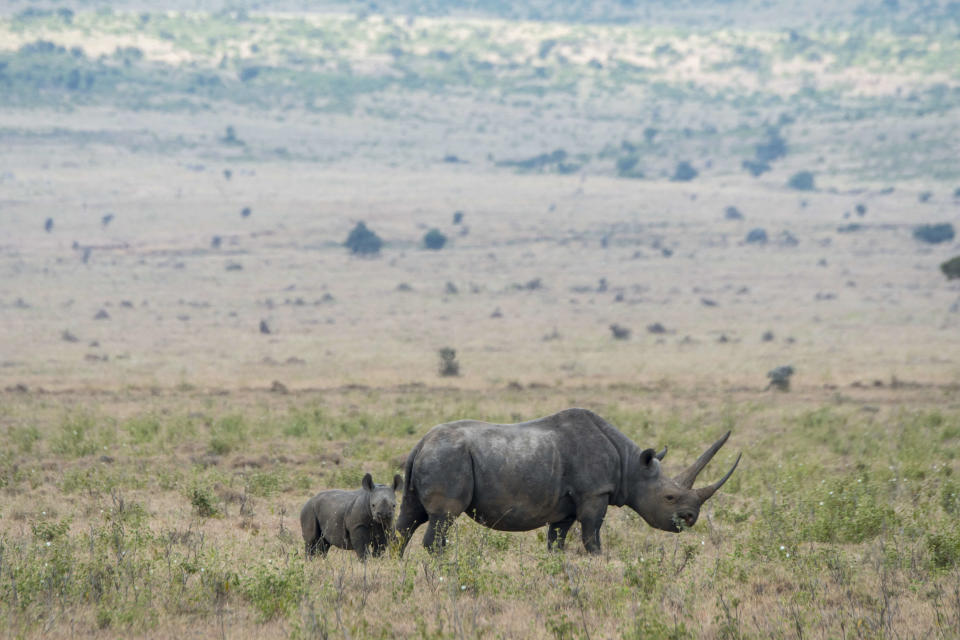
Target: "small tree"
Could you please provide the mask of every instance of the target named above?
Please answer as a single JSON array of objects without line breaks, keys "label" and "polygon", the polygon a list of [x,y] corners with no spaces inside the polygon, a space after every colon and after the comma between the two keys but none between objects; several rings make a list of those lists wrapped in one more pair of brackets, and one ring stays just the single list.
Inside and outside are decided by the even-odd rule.
[{"label": "small tree", "polygon": [[699,173],[688,161],[682,161],[677,164],[674,174],[671,178],[672,181],[690,181],[697,177]]},{"label": "small tree", "polygon": [[460,370],[459,364],[456,358],[456,351],[448,346],[440,349],[438,353],[440,358],[439,375],[443,377],[450,377],[459,376]]},{"label": "small tree", "polygon": [[383,243],[380,237],[366,226],[364,222],[361,221],[353,228],[344,244],[352,253],[360,255],[373,255],[379,253]]},{"label": "small tree", "polygon": [[787,145],[779,130],[775,128],[770,128],[767,132],[767,136],[766,140],[756,145],[755,150],[755,157],[758,162],[769,163],[782,157],[787,154]]},{"label": "small tree", "polygon": [[423,240],[424,246],[428,249],[435,250],[439,250],[443,248],[447,241],[447,237],[437,229],[431,229],[424,235]]},{"label": "small tree", "polygon": [[955,231],[953,225],[949,223],[941,223],[939,224],[930,224],[920,225],[914,228],[913,234],[914,238],[920,241],[933,244],[952,241],[955,236]]},{"label": "small tree", "polygon": [[810,191],[815,189],[815,183],[814,174],[809,171],[801,171],[794,174],[788,181],[788,186],[794,189],[804,191]]},{"label": "small tree", "polygon": [[940,268],[948,280],[960,279],[960,256],[956,256],[940,265]]}]

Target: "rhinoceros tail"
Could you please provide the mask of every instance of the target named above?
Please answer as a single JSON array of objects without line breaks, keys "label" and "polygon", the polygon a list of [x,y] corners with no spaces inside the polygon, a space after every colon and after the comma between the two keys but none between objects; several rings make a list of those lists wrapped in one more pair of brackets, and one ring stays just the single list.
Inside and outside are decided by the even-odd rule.
[{"label": "rhinoceros tail", "polygon": [[401,506],[395,529],[399,546],[399,553],[402,554],[415,530],[422,524],[428,520],[428,515],[425,508],[416,493],[413,471],[414,462],[422,447],[422,439],[409,454],[405,464],[404,473],[404,488]]}]

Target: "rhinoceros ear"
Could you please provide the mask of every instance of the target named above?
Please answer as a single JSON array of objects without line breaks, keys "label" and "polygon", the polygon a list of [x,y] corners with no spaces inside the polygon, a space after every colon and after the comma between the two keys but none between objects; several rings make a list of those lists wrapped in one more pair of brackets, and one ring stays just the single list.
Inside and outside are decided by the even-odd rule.
[{"label": "rhinoceros ear", "polygon": [[399,474],[395,474],[393,481],[393,491],[398,492],[402,490],[403,486],[403,479]]},{"label": "rhinoceros ear", "polygon": [[374,488],[374,484],[372,476],[370,473],[366,473],[362,480],[362,487],[365,491],[372,492]]}]

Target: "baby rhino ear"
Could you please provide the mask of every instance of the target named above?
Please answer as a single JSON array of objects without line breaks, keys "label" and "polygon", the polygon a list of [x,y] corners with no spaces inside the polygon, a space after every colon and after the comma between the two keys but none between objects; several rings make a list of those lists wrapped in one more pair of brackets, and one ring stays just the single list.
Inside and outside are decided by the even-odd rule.
[{"label": "baby rhino ear", "polygon": [[370,473],[366,473],[362,480],[362,488],[368,492],[372,492],[374,488],[374,484],[372,476]]},{"label": "baby rhino ear", "polygon": [[403,479],[399,474],[395,474],[393,481],[393,491],[396,492],[400,491],[403,487]]}]

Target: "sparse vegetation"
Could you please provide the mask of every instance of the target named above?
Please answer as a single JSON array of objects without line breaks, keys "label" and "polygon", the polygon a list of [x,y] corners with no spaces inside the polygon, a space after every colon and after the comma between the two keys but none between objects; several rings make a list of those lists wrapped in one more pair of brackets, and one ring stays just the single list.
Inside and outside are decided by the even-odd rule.
[{"label": "sparse vegetation", "polygon": [[439,373],[440,377],[451,377],[460,375],[460,365],[456,358],[456,351],[449,347],[444,347],[439,350],[438,354],[440,358]]},{"label": "sparse vegetation", "polygon": [[939,267],[948,280],[960,279],[960,256],[956,256],[944,262]]},{"label": "sparse vegetation", "polygon": [[815,181],[814,174],[809,171],[800,171],[791,176],[787,184],[790,188],[801,191],[811,191],[815,189]]},{"label": "sparse vegetation", "polygon": [[344,244],[353,253],[359,255],[375,255],[379,253],[383,243],[380,237],[366,226],[362,221],[356,224],[349,234]]},{"label": "sparse vegetation", "polygon": [[955,231],[952,223],[940,223],[936,224],[926,224],[915,227],[913,231],[913,237],[918,240],[926,243],[935,244],[954,241],[955,235]]},{"label": "sparse vegetation", "polygon": [[[686,637],[719,636],[729,604],[737,598],[742,633],[769,636],[800,625],[805,634],[839,632],[852,609],[881,629],[936,633],[936,620],[958,616],[958,603],[935,595],[958,587],[956,569],[960,564],[960,490],[948,448],[960,437],[955,408],[910,402],[866,413],[858,403],[819,402],[798,396],[733,398],[726,392],[700,396],[697,406],[666,400],[622,403],[620,387],[590,390],[620,428],[642,445],[670,445],[670,456],[686,461],[703,441],[703,419],[735,424],[732,439],[751,460],[751,473],[736,473],[692,531],[677,535],[651,530],[626,509],[609,509],[603,533],[604,555],[594,559],[570,546],[564,555],[545,551],[544,531],[502,534],[460,517],[449,533],[448,554],[432,558],[414,541],[403,560],[388,556],[360,563],[350,554],[332,554],[322,561],[305,562],[295,516],[302,502],[322,486],[356,486],[365,467],[385,476],[397,467],[377,454],[384,447],[402,457],[431,424],[461,416],[508,420],[538,416],[569,391],[542,391],[515,382],[497,391],[448,393],[438,413],[437,395],[372,389],[325,391],[264,407],[262,398],[248,398],[246,412],[256,424],[242,452],[229,460],[184,465],[177,452],[197,436],[182,427],[212,428],[190,415],[202,408],[213,425],[232,421],[238,398],[210,395],[170,397],[156,413],[134,416],[132,424],[150,424],[149,459],[119,459],[71,477],[70,501],[51,502],[58,479],[28,472],[39,460],[55,461],[46,445],[59,435],[56,412],[41,395],[20,395],[6,406],[35,415],[37,425],[16,469],[0,458],[0,479],[9,497],[4,513],[0,615],[22,635],[33,636],[61,627],[60,605],[76,610],[72,628],[123,635],[161,635],[188,622],[198,631],[235,636],[287,634],[290,628],[345,630],[354,638],[371,633],[429,634],[454,623],[456,612],[436,605],[488,607],[490,619],[461,618],[466,635],[481,636],[489,623],[541,638],[588,628],[592,636],[676,635],[677,623],[662,612],[664,594],[682,593],[689,597],[675,603]],[[775,587],[786,582],[820,584],[808,593],[809,605],[837,615],[787,621],[762,615],[782,599]],[[117,420],[123,403],[84,407],[92,423]],[[306,442],[294,423],[323,441],[322,455],[298,455]],[[905,617],[883,618],[872,612],[876,597],[886,597]],[[607,616],[610,606],[639,606],[644,616]],[[132,427],[118,430],[111,452],[141,431]],[[929,591],[897,588],[901,580],[923,580]],[[2,431],[0,445],[10,451],[14,432]],[[549,621],[542,627],[528,623],[537,614]],[[261,456],[273,457],[269,467],[256,468]]]},{"label": "sparse vegetation", "polygon": [[692,166],[688,161],[680,161],[675,168],[671,180],[682,182],[691,181],[699,175],[699,171]]},{"label": "sparse vegetation", "polygon": [[432,250],[440,250],[446,245],[447,239],[446,235],[439,231],[439,229],[433,228],[426,233],[423,238],[423,244],[425,248]]}]

